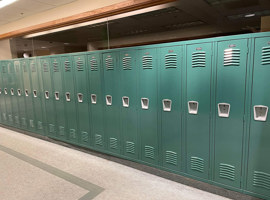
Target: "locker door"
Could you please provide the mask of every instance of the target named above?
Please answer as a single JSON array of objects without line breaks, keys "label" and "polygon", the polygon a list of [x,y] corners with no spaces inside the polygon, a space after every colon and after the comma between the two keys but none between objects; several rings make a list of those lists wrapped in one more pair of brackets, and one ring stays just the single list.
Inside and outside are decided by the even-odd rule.
[{"label": "locker door", "polygon": [[24,60],[22,63],[23,77],[24,87],[24,91],[22,91],[24,94],[26,106],[27,114],[28,131],[34,132],[35,130],[36,125],[34,119],[34,113],[32,95],[31,80],[29,74],[30,76],[30,60],[26,59],[24,59]]},{"label": "locker door", "polygon": [[121,146],[120,121],[120,111],[121,99],[119,91],[120,86],[120,82],[119,80],[120,76],[120,72],[117,60],[119,55],[118,52],[113,52],[111,53],[107,53],[103,54],[104,81],[104,96],[102,100],[105,104],[104,116],[105,118],[105,132],[107,137],[108,145],[108,150],[112,152],[120,154],[121,150]]},{"label": "locker door", "polygon": [[139,103],[137,95],[137,81],[138,75],[137,77],[136,57],[136,51],[120,51],[120,67],[121,72],[120,95],[121,99],[120,100],[121,105],[120,106],[120,112],[121,130],[123,138],[124,155],[133,158],[138,158],[138,150],[139,152],[138,143],[138,135],[137,124],[138,126],[137,119],[137,110],[140,104]]},{"label": "locker door", "polygon": [[7,126],[8,122],[7,109],[6,103],[7,89],[5,89],[6,87],[6,82],[7,70],[6,61],[2,61],[1,64],[1,100],[2,116],[2,120],[3,124],[6,124]]},{"label": "locker door", "polygon": [[17,98],[17,81],[15,71],[14,61],[10,61],[9,69],[10,83],[10,96],[11,100],[12,110],[13,126],[15,127],[19,127],[19,114]]},{"label": "locker door", "polygon": [[242,156],[243,126],[244,126],[243,122],[245,106],[245,88],[247,65],[248,39],[241,39],[239,40],[224,41],[218,42],[217,57],[217,69],[216,92],[216,113],[215,136],[215,164],[214,179],[216,182],[235,187],[240,188],[241,166]]},{"label": "locker door", "polygon": [[68,138],[68,140],[74,143],[79,144],[78,132],[77,127],[76,106],[76,99],[74,81],[74,66],[72,61],[72,57],[68,56],[63,56],[61,59],[62,64],[63,68],[63,83],[65,91],[64,90],[65,100],[64,98],[65,103],[66,123]]},{"label": "locker door", "polygon": [[[14,89],[14,104],[16,104],[15,107],[15,111],[14,118],[17,129],[21,127],[20,118],[20,99],[17,92],[20,87],[20,69],[20,62],[18,60],[14,60],[16,61],[13,61],[14,71],[14,79],[13,77],[14,82],[14,86],[13,91]],[[16,107],[17,104],[17,109]]]},{"label": "locker door", "polygon": [[55,122],[55,115],[54,104],[53,83],[51,73],[52,68],[51,66],[50,59],[49,57],[45,57],[40,60],[40,61],[42,73],[43,87],[43,93],[41,94],[43,99],[44,99],[45,108],[46,124],[47,128],[46,129],[46,135],[48,135],[50,137],[56,137]]},{"label": "locker door", "polygon": [[67,139],[66,133],[67,131],[66,127],[65,112],[64,103],[65,105],[65,98],[63,86],[63,76],[61,62],[59,57],[55,56],[50,58],[51,62],[52,70],[52,80],[54,87],[53,94],[52,92],[52,97],[54,102],[55,110],[55,117],[56,123],[55,121],[56,130],[55,128],[56,136],[57,138],[63,141]]},{"label": "locker door", "polygon": [[91,122],[90,120],[91,127],[91,131],[94,138],[94,146],[97,148],[103,149],[105,144],[104,141],[104,112],[103,107],[105,103],[104,104],[103,83],[103,70],[102,68],[100,54],[89,54],[87,57],[88,64],[89,80],[89,91],[87,95],[90,95],[90,108]]},{"label": "locker door", "polygon": [[90,132],[89,121],[90,123],[89,116],[89,109],[88,104],[90,97],[88,93],[88,73],[86,73],[86,59],[85,55],[77,55],[73,57],[75,66],[75,74],[76,88],[76,92],[77,112],[78,125],[79,139],[79,143],[84,146],[89,146],[90,144]]},{"label": "locker door", "polygon": [[44,124],[43,119],[42,100],[44,93],[41,91],[40,86],[38,70],[37,64],[37,60],[35,58],[30,60],[30,74],[32,85],[32,94],[31,94],[33,101],[33,106],[35,113],[35,117],[36,133],[40,134],[44,134]]},{"label": "locker door", "polygon": [[12,99],[11,95],[12,81],[13,63],[9,61],[6,61],[7,72],[5,77],[3,77],[5,81],[6,87],[5,86],[6,100],[7,114],[8,120],[8,124],[11,126],[13,126],[14,119],[12,111]]},{"label": "locker door", "polygon": [[158,164],[159,151],[158,148],[158,130],[157,126],[158,114],[158,107],[157,84],[157,68],[158,68],[156,59],[157,59],[156,49],[142,49],[144,50],[139,50],[138,54],[138,58],[139,80],[139,87],[138,94],[140,103],[139,116],[139,134],[141,139],[142,157],[141,157],[143,161],[154,164]]},{"label": "locker door", "polygon": [[270,103],[270,94],[267,89],[270,85],[270,81],[269,77],[270,73],[270,37],[265,37],[263,38],[256,38],[255,41],[254,61],[253,72],[253,82],[252,97],[251,118],[250,131],[249,150],[248,167],[247,190],[253,192],[270,197],[270,162],[269,158],[270,146],[270,117],[269,113]]},{"label": "locker door", "polygon": [[2,82],[2,65],[4,61],[0,61],[0,123],[3,124],[4,124],[3,117],[3,110],[5,107],[3,103],[4,103],[4,97],[2,91],[2,85],[3,87]]},{"label": "locker door", "polygon": [[210,83],[211,85],[212,51],[212,43],[201,43],[199,44],[193,44],[187,46],[187,90],[186,92],[187,96],[187,100],[185,104],[187,113],[186,114],[186,122],[187,154],[187,172],[192,175],[197,176],[201,178],[208,179],[209,175],[209,155],[210,123],[210,115],[211,109],[210,104],[211,94],[211,90]]},{"label": "locker door", "polygon": [[159,100],[158,104],[161,115],[161,125],[162,165],[167,168],[179,171],[181,166],[181,161],[180,163],[181,155],[181,89],[182,51],[182,46],[173,46],[169,47],[160,48],[159,51],[160,65],[159,69],[160,71],[159,76],[160,80],[159,87]]}]

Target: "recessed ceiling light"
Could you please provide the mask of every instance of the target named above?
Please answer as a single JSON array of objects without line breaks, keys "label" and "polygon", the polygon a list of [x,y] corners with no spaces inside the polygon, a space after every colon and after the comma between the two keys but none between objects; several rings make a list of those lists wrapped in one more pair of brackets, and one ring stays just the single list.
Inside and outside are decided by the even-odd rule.
[{"label": "recessed ceiling light", "polygon": [[246,18],[255,16],[255,13],[249,13],[251,14],[246,14],[245,16]]},{"label": "recessed ceiling light", "polygon": [[69,45],[71,43],[64,43],[64,45]]},{"label": "recessed ceiling light", "polygon": [[44,46],[40,47],[44,49],[46,48],[48,48]]},{"label": "recessed ceiling light", "polygon": [[1,1],[0,2],[0,8],[2,8],[15,2],[16,1],[18,0],[3,0]]}]

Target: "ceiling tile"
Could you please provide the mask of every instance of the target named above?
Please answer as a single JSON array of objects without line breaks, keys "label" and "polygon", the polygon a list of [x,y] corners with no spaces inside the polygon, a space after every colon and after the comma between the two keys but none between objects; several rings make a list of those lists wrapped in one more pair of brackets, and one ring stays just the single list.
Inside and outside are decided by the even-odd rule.
[{"label": "ceiling tile", "polygon": [[37,0],[35,1],[40,2],[48,4],[57,6],[67,4],[75,1],[77,0]]}]

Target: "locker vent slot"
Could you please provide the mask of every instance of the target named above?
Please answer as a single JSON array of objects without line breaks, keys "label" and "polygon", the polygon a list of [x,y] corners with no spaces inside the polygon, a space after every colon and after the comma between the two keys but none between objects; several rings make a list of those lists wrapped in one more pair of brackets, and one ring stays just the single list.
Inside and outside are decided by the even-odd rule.
[{"label": "locker vent slot", "polygon": [[57,100],[58,102],[59,98],[59,92],[55,92],[55,100]]},{"label": "locker vent slot", "polygon": [[76,139],[77,135],[76,137],[76,130],[74,129],[70,129],[69,134],[70,132],[70,138],[72,139]]},{"label": "locker vent slot", "polygon": [[96,104],[97,102],[97,98],[96,94],[91,94],[91,102],[92,104]]},{"label": "locker vent slot", "polygon": [[71,71],[70,60],[69,62],[68,60],[64,62],[65,70],[65,72],[70,72]]},{"label": "locker vent slot", "polygon": [[77,63],[77,71],[84,71],[84,64],[82,60],[77,60],[76,65]]},{"label": "locker vent slot", "polygon": [[172,151],[166,151],[165,154],[165,162],[169,164],[176,165],[177,165],[177,153]]},{"label": "locker vent slot", "polygon": [[254,171],[253,184],[253,186],[258,187],[264,188],[265,189],[270,190],[270,174],[262,172],[256,171]]},{"label": "locker vent slot", "polygon": [[203,174],[204,168],[204,159],[197,157],[191,157],[191,162],[190,160],[191,164],[191,170],[196,170],[194,171],[202,172]]},{"label": "locker vent slot", "polygon": [[96,134],[95,135],[95,144],[101,146],[102,146],[102,135]]},{"label": "locker vent slot", "polygon": [[32,72],[36,72],[36,70],[35,63],[31,63],[31,70]]},{"label": "locker vent slot", "polygon": [[113,70],[114,69],[113,62],[113,58],[106,58],[105,62],[106,66],[106,70]]},{"label": "locker vent slot", "polygon": [[230,49],[225,49],[224,52],[224,66],[239,66],[240,64],[240,49],[236,49],[228,48]]},{"label": "locker vent slot", "polygon": [[88,142],[88,133],[86,132],[81,132],[82,138],[83,143],[84,142]]},{"label": "locker vent slot", "polygon": [[2,73],[7,73],[7,67],[6,66],[2,66]]},{"label": "locker vent slot", "polygon": [[48,63],[44,62],[43,65],[43,71],[45,72],[49,72]]},{"label": "locker vent slot", "polygon": [[196,51],[198,52],[193,52],[192,55],[192,67],[206,67],[206,52],[204,51]]},{"label": "locker vent slot", "polygon": [[91,71],[98,71],[98,65],[97,60],[98,59],[94,58],[90,60],[90,63]]},{"label": "locker vent slot", "polygon": [[34,128],[34,121],[33,120],[29,120],[30,127],[33,128]]},{"label": "locker vent slot", "polygon": [[9,122],[12,123],[13,121],[12,115],[8,115]]},{"label": "locker vent slot", "polygon": [[127,141],[126,144],[126,152],[128,153],[135,154],[135,146],[134,142],[131,142]]},{"label": "locker vent slot", "polygon": [[268,107],[266,106],[261,105],[258,105],[254,106],[254,120],[259,121],[266,121],[267,119],[268,111]]},{"label": "locker vent slot", "polygon": [[118,145],[117,142],[118,142],[116,138],[110,138],[110,142],[109,145],[111,149],[117,149]]},{"label": "locker vent slot", "polygon": [[131,57],[124,57],[122,60],[123,66],[123,70],[132,70],[132,66]]},{"label": "locker vent slot", "polygon": [[10,91],[12,96],[14,95],[14,89],[12,87]]},{"label": "locker vent slot", "polygon": [[222,178],[228,179],[232,181],[236,180],[235,179],[235,167],[231,165],[222,163],[220,163],[219,177],[220,176]]},{"label": "locker vent slot", "polygon": [[149,55],[145,56],[143,56],[142,61],[143,70],[144,69],[152,69],[153,67],[153,57]]},{"label": "locker vent slot", "polygon": [[261,64],[264,65],[269,65],[270,63],[270,46],[266,46],[268,47],[263,47],[262,49],[262,53]]},{"label": "locker vent slot", "polygon": [[38,120],[37,125],[38,130],[42,130],[43,128],[42,122],[40,120],[39,122]]},{"label": "locker vent slot", "polygon": [[53,62],[53,66],[54,72],[59,72],[59,66],[58,62]]},{"label": "locker vent slot", "polygon": [[49,124],[49,131],[50,133],[54,133],[54,125],[53,124]]},{"label": "locker vent slot", "polygon": [[37,90],[33,90],[33,95],[35,99],[37,96]]},{"label": "locker vent slot", "polygon": [[6,121],[7,120],[6,113],[3,113],[3,119]]},{"label": "locker vent slot", "polygon": [[154,147],[150,146],[145,146],[145,157],[147,158],[154,159],[155,156],[154,151]]},{"label": "locker vent slot", "polygon": [[19,117],[17,116],[15,116],[15,123],[18,124],[19,124]]},{"label": "locker vent slot", "polygon": [[[26,118],[22,118],[21,122],[22,120],[22,124],[25,128],[27,126],[26,122]],[[5,119],[6,121],[6,118]]]},{"label": "locker vent slot", "polygon": [[167,54],[165,57],[165,67],[166,69],[171,68],[177,68],[177,54]]},{"label": "locker vent slot", "polygon": [[65,134],[65,130],[63,126],[59,126],[59,135],[64,136]]}]

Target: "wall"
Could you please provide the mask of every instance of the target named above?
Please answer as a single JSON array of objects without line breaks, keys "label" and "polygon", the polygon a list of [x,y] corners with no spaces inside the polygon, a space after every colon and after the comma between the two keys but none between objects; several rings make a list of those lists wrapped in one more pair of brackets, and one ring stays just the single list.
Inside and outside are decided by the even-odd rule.
[{"label": "wall", "polygon": [[11,59],[12,59],[12,57],[10,45],[10,40],[8,39],[4,39],[6,40],[0,40],[0,60]]}]

